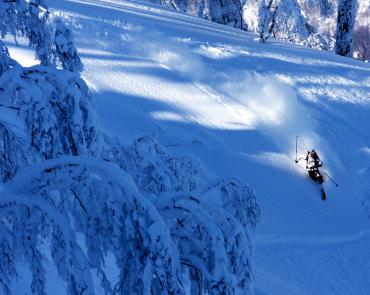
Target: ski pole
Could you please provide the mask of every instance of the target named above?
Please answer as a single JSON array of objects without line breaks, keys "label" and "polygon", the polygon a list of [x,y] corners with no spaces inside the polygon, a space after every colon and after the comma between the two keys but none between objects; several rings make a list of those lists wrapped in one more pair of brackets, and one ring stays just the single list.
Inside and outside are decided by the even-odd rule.
[{"label": "ski pole", "polygon": [[298,163],[297,152],[297,148],[298,136],[296,136],[296,156],[295,163]]},{"label": "ski pole", "polygon": [[337,183],[325,172],[324,174],[333,182],[336,186],[337,187],[340,185]]}]

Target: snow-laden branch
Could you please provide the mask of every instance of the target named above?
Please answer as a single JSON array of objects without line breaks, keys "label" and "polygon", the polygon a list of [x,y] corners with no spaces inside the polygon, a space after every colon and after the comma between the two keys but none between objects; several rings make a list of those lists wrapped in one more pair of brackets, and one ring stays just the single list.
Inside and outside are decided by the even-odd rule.
[{"label": "snow-laden branch", "polygon": [[188,277],[184,276],[184,284],[190,284],[190,294],[250,294],[252,274],[250,259],[251,255],[249,246],[251,242],[242,225],[230,214],[218,206],[203,200],[201,196],[192,194],[193,195],[177,195],[160,199],[157,203],[158,208],[171,230],[171,235],[178,245],[183,273],[188,273]]},{"label": "snow-laden branch", "polygon": [[187,156],[174,156],[168,153],[166,149],[160,145],[154,137],[150,136],[144,136],[135,140],[131,146],[124,147],[118,143],[108,140],[109,144],[103,157],[108,160],[118,164],[125,171],[132,176],[139,190],[146,195],[150,194],[159,195],[166,192],[193,191],[199,190],[204,184],[202,172],[202,167],[198,160],[193,157]]},{"label": "snow-laden branch", "polygon": [[[6,70],[0,77],[0,100],[0,104],[4,106],[11,105],[12,108],[0,107],[1,116],[0,121],[0,176],[2,181],[8,181],[21,169],[25,168],[30,163],[47,159],[51,159],[63,155],[88,155],[99,156],[102,138],[100,134],[99,127],[88,89],[84,81],[77,75],[68,71],[54,69],[50,67],[36,66],[29,68],[23,68],[17,65],[13,67],[7,66]],[[6,52],[3,59],[6,60]]]},{"label": "snow-laden branch", "polygon": [[[46,227],[53,225],[60,233],[52,232],[53,245],[51,252],[60,275],[67,281],[70,289],[77,285],[86,289],[88,293],[95,294],[84,273],[76,274],[80,267],[73,262],[87,260],[90,267],[100,270],[102,281],[106,284],[108,280],[101,268],[107,252],[113,252],[116,257],[117,266],[120,270],[120,277],[113,288],[102,284],[108,293],[112,289],[119,294],[149,294],[160,285],[163,294],[174,294],[182,293],[177,280],[178,274],[177,251],[172,242],[167,227],[155,207],[138,192],[132,179],[119,168],[105,161],[81,157],[64,157],[57,160],[46,161],[18,174],[5,188],[1,195],[0,216],[8,218],[8,227],[11,228],[12,242],[16,239],[25,240],[29,237],[36,240],[31,244],[27,243],[33,254],[37,252],[37,237],[42,234],[40,224]],[[43,294],[44,282],[41,259],[38,254],[37,259],[32,256],[31,268],[34,281],[40,282],[36,294]],[[75,236],[67,236],[74,231],[84,234],[87,251],[86,257],[81,251],[76,251],[78,243]],[[21,211],[28,209],[26,216],[20,220],[9,218],[9,205]],[[33,231],[26,236],[28,231],[15,232],[13,227],[18,224]],[[70,294],[81,294],[75,290]],[[67,245],[76,245],[70,249]],[[36,260],[37,268],[33,269]],[[28,255],[24,249],[23,255]],[[60,253],[60,248],[65,250]]]},{"label": "snow-laden branch", "polygon": [[11,294],[10,291],[11,278],[16,275],[16,265],[17,261],[21,256],[28,263],[32,274],[32,280],[31,289],[34,294],[46,294],[45,289],[45,271],[42,263],[43,259],[40,249],[39,241],[41,237],[49,237],[51,241],[51,250],[53,259],[60,276],[67,281],[70,294],[81,294],[84,290],[88,294],[93,294],[92,289],[92,281],[89,272],[89,264],[80,247],[77,242],[75,234],[68,216],[62,213],[44,199],[30,193],[29,195],[23,195],[18,192],[13,191],[12,187],[8,187],[1,193],[0,204],[0,239],[3,245],[3,251],[0,257],[1,265],[7,266],[0,270],[1,277],[6,279],[1,281],[0,285],[6,294]]}]

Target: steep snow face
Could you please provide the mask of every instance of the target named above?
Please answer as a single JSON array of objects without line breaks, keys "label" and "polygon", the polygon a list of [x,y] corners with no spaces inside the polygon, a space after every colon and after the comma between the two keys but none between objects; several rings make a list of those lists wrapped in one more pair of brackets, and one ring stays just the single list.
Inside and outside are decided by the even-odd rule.
[{"label": "steep snow face", "polygon": [[[368,230],[369,222],[362,206],[367,191],[370,143],[368,118],[370,102],[370,67],[365,63],[280,42],[274,42],[264,45],[254,41],[255,35],[208,22],[138,1],[93,0],[49,1],[52,8],[62,10],[64,19],[75,33],[77,43],[85,68],[83,75],[93,91],[93,97],[99,107],[98,114],[103,129],[127,144],[144,135],[156,135],[158,141],[173,155],[192,154],[204,164],[202,179],[207,180],[217,177],[234,176],[250,184],[256,191],[261,208],[262,224],[258,227],[256,293],[264,295],[279,289],[284,294],[312,294],[313,290],[323,290],[321,294],[349,294],[350,286],[359,284],[359,293],[370,288],[368,280],[352,276],[354,262],[359,273],[368,274],[369,268],[364,249],[370,248],[366,232],[362,236],[357,233]],[[246,191],[236,180],[226,183],[221,180],[208,188],[214,193],[206,194],[208,207],[195,216],[204,223],[218,224],[219,220],[213,216],[207,219],[214,204],[226,203],[229,214],[244,220],[237,208],[250,205],[242,199],[236,204],[226,202],[233,193]],[[298,156],[304,155],[309,148],[316,148],[324,163],[325,171],[341,185],[336,188],[327,177],[324,185],[329,197],[325,203],[321,201],[318,186],[308,178],[302,160],[299,165],[294,164],[296,135],[298,137]],[[151,168],[152,157],[140,157],[142,150],[163,153],[149,140],[132,146],[129,151],[138,155],[135,162],[127,166],[138,183],[143,180],[139,177],[135,178],[136,165],[141,164]],[[192,217],[186,210],[196,206],[198,198],[189,193],[177,198],[164,194],[171,202],[171,207],[161,207],[167,215],[168,210]],[[167,161],[171,158],[166,155],[160,157],[162,168],[158,173],[165,180],[164,185],[177,180],[179,176],[168,176],[168,171],[177,171]],[[220,232],[205,233],[221,239],[226,231],[243,235],[232,223]],[[180,226],[169,217],[167,221],[175,238]],[[195,229],[190,217],[187,235],[192,236]],[[149,194],[157,188],[155,183],[146,188],[145,194]],[[197,238],[193,241],[201,250],[202,240]],[[197,164],[188,168],[196,174]],[[147,169],[149,177],[158,171]],[[188,187],[195,186],[189,177]],[[203,260],[206,272],[209,261]],[[235,276],[238,282],[243,282],[239,276]],[[214,241],[212,250],[218,248]],[[326,288],[321,288],[324,279]],[[222,274],[224,267],[217,274]]]}]

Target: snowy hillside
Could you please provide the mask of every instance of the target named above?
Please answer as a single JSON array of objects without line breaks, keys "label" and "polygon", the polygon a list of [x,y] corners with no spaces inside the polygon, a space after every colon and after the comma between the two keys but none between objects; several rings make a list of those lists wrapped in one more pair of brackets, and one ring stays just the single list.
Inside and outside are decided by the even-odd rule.
[{"label": "snowy hillside", "polygon": [[[221,204],[214,191],[225,189],[222,179],[232,177],[247,183],[255,191],[262,218],[257,228],[255,240],[254,285],[256,294],[367,294],[370,287],[369,273],[370,227],[370,181],[370,64],[282,42],[259,43],[255,41],[256,35],[175,12],[153,4],[131,0],[49,0],[49,8],[58,12],[73,34],[84,68],[82,75],[91,91],[101,129],[118,141],[129,147],[126,152],[136,156],[135,161],[151,161],[140,156],[155,151],[162,156],[161,161],[168,164],[171,155],[183,160],[180,165],[192,172],[199,184],[186,174],[172,181],[187,184],[190,192],[192,187],[212,183],[203,192],[210,208],[215,205],[229,206],[227,202]],[[307,175],[303,161],[295,165],[295,143],[297,135],[299,156],[305,156],[308,149],[316,149],[323,160],[325,172],[340,184],[337,188],[327,177],[324,184],[328,197],[326,203],[321,200],[319,188]],[[153,220],[152,208],[139,197],[129,178],[125,175],[112,179],[112,188],[107,188],[109,198],[123,186],[127,187],[128,195],[138,199]],[[49,266],[47,270],[46,294],[58,293],[65,289],[64,282],[59,279],[55,267]],[[30,66],[30,50],[24,46],[16,47],[7,39],[11,56],[25,66]],[[28,294],[29,276],[25,266],[21,266],[20,276],[12,286],[12,294]],[[87,176],[91,184],[98,178],[110,178],[113,172],[99,162],[97,172]],[[136,182],[142,181],[136,169],[143,163],[124,163]],[[113,277],[119,274],[111,258],[103,267]],[[172,253],[169,245],[161,254],[165,265]],[[204,174],[198,177],[198,166],[184,158],[184,154],[198,163]],[[41,169],[57,169],[62,163],[53,162]],[[47,182],[36,168],[33,172],[40,183]],[[188,196],[182,196],[183,206],[193,206]],[[177,209],[167,207],[161,200],[158,205],[164,211]],[[72,161],[73,165],[88,166],[92,163]],[[142,145],[138,139],[144,137],[150,139]],[[73,178],[57,184],[73,183]],[[13,189],[22,192],[23,188],[12,185]],[[161,144],[166,152],[157,147],[155,142]],[[15,180],[22,184],[22,175]],[[176,201],[167,196],[168,203]],[[170,235],[165,230],[163,237]],[[154,191],[148,188],[148,195]],[[102,196],[105,188],[100,188]]]}]

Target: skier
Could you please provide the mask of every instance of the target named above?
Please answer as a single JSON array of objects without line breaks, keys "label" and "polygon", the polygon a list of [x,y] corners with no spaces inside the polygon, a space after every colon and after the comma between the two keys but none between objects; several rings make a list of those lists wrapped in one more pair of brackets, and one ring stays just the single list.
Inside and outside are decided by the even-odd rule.
[{"label": "skier", "polygon": [[322,167],[322,163],[318,155],[314,149],[311,149],[313,150],[307,152],[306,159],[306,168],[308,171],[309,176],[316,182],[318,182],[321,186],[321,188],[322,200],[326,200],[326,193],[323,187],[322,186],[323,181],[324,183],[324,179],[319,170],[319,167]]},{"label": "skier", "polygon": [[308,171],[309,175],[315,182],[319,182],[321,185],[324,181],[323,177],[321,174],[318,168],[323,166],[318,155],[314,149],[311,149],[313,150],[307,152],[306,159],[306,168]]},{"label": "skier", "polygon": [[303,158],[296,159],[296,164],[300,160],[305,159],[306,161],[306,168],[311,179],[320,184],[321,188],[322,200],[326,200],[326,193],[323,187],[322,186],[323,181],[324,183],[324,179],[319,170],[319,168],[323,165],[318,155],[314,149],[310,150],[312,151],[307,151],[307,154],[305,158],[301,157]]}]

